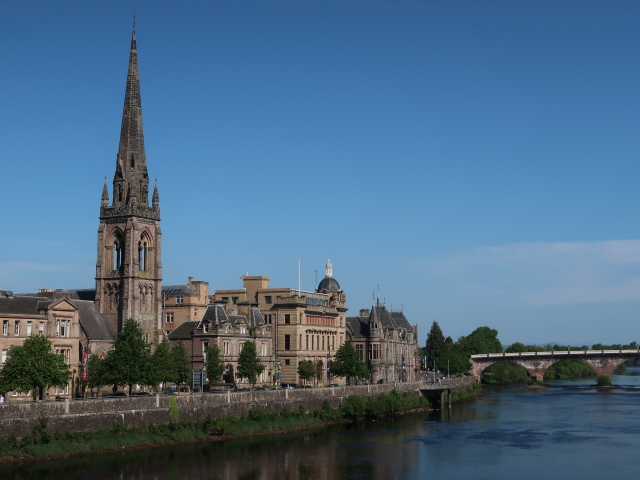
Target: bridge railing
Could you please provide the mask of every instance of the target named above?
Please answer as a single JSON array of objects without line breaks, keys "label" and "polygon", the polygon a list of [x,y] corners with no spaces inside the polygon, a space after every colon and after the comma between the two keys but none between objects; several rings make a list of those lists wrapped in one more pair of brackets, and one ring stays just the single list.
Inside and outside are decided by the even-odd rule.
[{"label": "bridge railing", "polygon": [[506,357],[555,356],[587,355],[594,355],[592,356],[601,355],[640,355],[640,347],[639,349],[629,350],[578,350],[546,351],[536,352],[496,353],[471,355],[470,358],[474,359],[493,358]]}]

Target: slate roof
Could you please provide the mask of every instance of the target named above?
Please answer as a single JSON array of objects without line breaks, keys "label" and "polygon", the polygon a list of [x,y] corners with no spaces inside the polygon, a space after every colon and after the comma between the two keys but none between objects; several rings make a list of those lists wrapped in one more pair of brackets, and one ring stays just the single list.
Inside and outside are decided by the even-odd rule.
[{"label": "slate roof", "polygon": [[40,296],[15,295],[7,296],[5,291],[0,296],[0,314],[36,315],[40,314],[40,310],[51,304],[51,300]]},{"label": "slate roof", "polygon": [[264,318],[259,309],[254,307],[249,310],[249,318],[244,315],[228,315],[224,304],[212,304],[207,306],[207,308],[201,320],[198,324],[197,329],[201,329],[201,323],[205,321],[211,322],[214,327],[219,327],[223,324],[227,323],[232,326],[235,326],[241,324],[246,324],[248,328],[253,328],[264,324],[265,322]]},{"label": "slate roof", "polygon": [[106,318],[98,311],[97,307],[93,301],[81,300],[71,300],[71,303],[78,308],[80,323],[86,335],[89,340],[104,340],[111,341],[115,338],[109,326]]},{"label": "slate roof", "polygon": [[369,325],[369,317],[358,316],[356,317],[346,317],[346,324],[347,328],[351,331],[352,338],[357,339],[364,339],[368,337],[370,332]]},{"label": "slate roof", "polygon": [[200,322],[194,321],[188,321],[190,322],[185,322],[180,325],[169,333],[168,336],[169,340],[189,340],[192,338],[192,334],[195,333],[195,330],[199,323]]},{"label": "slate roof", "polygon": [[200,323],[203,321],[208,321],[215,325],[215,326],[219,326],[224,323],[229,323],[230,319],[223,304],[212,304],[208,305]]},{"label": "slate roof", "polygon": [[371,308],[369,317],[358,316],[356,317],[347,317],[347,326],[351,331],[354,338],[367,338],[370,334],[370,326],[371,322],[379,323],[384,330],[394,329],[411,332],[413,329],[406,317],[402,311],[388,311],[385,305],[376,304]]}]

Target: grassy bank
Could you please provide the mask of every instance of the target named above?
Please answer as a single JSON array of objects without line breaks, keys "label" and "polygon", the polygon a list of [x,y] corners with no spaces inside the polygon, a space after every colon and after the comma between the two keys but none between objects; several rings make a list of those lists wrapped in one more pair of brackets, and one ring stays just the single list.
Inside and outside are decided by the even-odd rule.
[{"label": "grassy bank", "polygon": [[320,409],[308,412],[302,407],[296,410],[286,410],[276,413],[266,413],[254,408],[243,418],[227,417],[208,418],[197,422],[184,422],[179,419],[180,414],[177,404],[171,403],[171,424],[153,425],[140,429],[128,428],[117,422],[112,427],[96,432],[76,432],[52,433],[47,428],[47,417],[40,417],[30,434],[19,439],[14,436],[6,436],[0,439],[0,459],[4,461],[14,461],[38,458],[62,457],[71,455],[92,454],[125,449],[142,448],[169,444],[222,439],[235,436],[244,436],[289,431],[306,428],[317,428],[334,422],[390,417],[413,410],[428,408],[430,404],[422,397],[411,396],[394,391],[390,393],[366,399],[356,395],[349,396],[338,408],[334,408],[326,401]]}]

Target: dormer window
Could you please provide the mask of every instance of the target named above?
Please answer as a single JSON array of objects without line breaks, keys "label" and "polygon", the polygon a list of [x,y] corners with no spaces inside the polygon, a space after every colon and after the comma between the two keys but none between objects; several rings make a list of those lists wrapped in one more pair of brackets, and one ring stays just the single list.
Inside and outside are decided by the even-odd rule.
[{"label": "dormer window", "polygon": [[182,304],[184,303],[184,299],[183,296],[177,296],[176,299],[176,304]]}]

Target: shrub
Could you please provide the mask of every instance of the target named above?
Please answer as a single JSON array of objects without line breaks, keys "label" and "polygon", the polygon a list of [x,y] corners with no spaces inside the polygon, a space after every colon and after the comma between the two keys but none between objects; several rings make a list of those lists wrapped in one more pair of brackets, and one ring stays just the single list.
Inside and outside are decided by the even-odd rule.
[{"label": "shrub", "polygon": [[177,401],[175,397],[171,397],[169,403],[170,410],[171,414],[171,422],[173,425],[177,424],[179,416],[179,407]]},{"label": "shrub", "polygon": [[340,410],[344,417],[352,419],[366,415],[367,406],[365,401],[360,397],[356,395],[350,395],[340,406]]},{"label": "shrub", "polygon": [[607,375],[599,375],[597,378],[597,385],[600,386],[612,386],[612,384],[611,377]]}]

